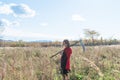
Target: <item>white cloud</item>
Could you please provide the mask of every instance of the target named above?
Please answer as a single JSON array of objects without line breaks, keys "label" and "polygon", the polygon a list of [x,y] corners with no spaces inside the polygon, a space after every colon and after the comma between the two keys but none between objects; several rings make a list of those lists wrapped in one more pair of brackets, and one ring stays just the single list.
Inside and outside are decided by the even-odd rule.
[{"label": "white cloud", "polygon": [[72,14],[72,20],[75,21],[85,21],[85,18],[84,18],[78,14],[74,14],[73,16]]},{"label": "white cloud", "polygon": [[1,19],[0,22],[0,34],[4,32],[2,31],[5,31],[6,28],[10,26],[19,26],[20,25],[19,22],[15,21],[11,22],[6,19]]},{"label": "white cloud", "polygon": [[34,17],[35,15],[35,11],[31,9],[30,8],[28,5],[24,4],[11,4],[11,8],[13,12],[13,15],[16,17],[23,17],[21,18],[30,17]]},{"label": "white cloud", "polygon": [[8,15],[12,13],[12,10],[11,10],[9,5],[4,4],[0,6],[0,14],[4,14]]},{"label": "white cloud", "polygon": [[17,30],[16,29],[7,27],[3,33],[3,36],[7,37],[5,36],[9,37],[13,37],[25,39],[24,38],[38,39],[40,40],[40,39],[44,40],[42,39],[55,40],[62,40],[68,38],[66,39],[71,39],[74,37],[68,36],[64,36],[54,35],[48,34],[36,33],[23,31]]},{"label": "white cloud", "polygon": [[6,28],[10,26],[19,26],[20,25],[19,22],[15,21],[11,21],[11,22],[5,19],[1,19],[0,22],[0,36],[2,32],[3,33]]},{"label": "white cloud", "polygon": [[11,14],[15,17],[19,17],[23,18],[30,17],[34,17],[36,13],[34,13],[36,12],[27,5],[25,4],[16,4],[12,3],[10,4],[4,4],[0,5],[0,14],[4,14],[9,15]]},{"label": "white cloud", "polygon": [[10,26],[11,23],[7,20],[5,19],[1,19],[0,21],[0,25],[1,27],[5,27]]},{"label": "white cloud", "polygon": [[47,26],[49,24],[47,23],[42,23],[39,25],[43,26]]},{"label": "white cloud", "polygon": [[17,26],[20,25],[19,22],[15,21],[10,21],[6,19],[1,19],[0,22],[0,28],[5,27],[13,26]]}]

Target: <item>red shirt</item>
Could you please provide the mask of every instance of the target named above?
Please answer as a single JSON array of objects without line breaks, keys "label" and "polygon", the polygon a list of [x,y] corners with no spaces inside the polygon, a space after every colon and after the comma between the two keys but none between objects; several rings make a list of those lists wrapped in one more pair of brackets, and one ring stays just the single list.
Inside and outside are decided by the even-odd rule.
[{"label": "red shirt", "polygon": [[70,57],[72,53],[72,49],[68,47],[66,49],[65,47],[63,54],[61,58],[62,66],[64,67],[61,67],[67,69],[65,70],[70,70]]}]

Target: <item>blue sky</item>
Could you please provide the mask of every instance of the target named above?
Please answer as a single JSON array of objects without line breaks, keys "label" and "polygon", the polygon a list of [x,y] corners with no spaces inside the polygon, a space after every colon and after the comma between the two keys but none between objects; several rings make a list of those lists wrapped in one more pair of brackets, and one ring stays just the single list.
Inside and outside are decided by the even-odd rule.
[{"label": "blue sky", "polygon": [[0,0],[0,32],[4,39],[15,40],[23,40],[27,41],[38,40],[62,40],[67,38],[68,39],[72,40],[81,38],[85,38],[84,33],[84,29],[87,29],[94,30],[100,33],[100,35],[104,38],[111,38],[113,35],[113,38],[120,39],[120,21],[119,23],[120,17],[120,0]]}]

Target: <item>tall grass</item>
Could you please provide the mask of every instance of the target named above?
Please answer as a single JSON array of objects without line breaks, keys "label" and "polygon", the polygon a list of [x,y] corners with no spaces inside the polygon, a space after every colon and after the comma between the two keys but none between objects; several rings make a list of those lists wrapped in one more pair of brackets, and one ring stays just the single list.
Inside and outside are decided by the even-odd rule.
[{"label": "tall grass", "polygon": [[[63,48],[57,47],[36,47],[38,48],[32,47],[13,47],[15,48],[10,47],[6,47],[4,48],[0,48],[0,80],[62,80],[62,77],[60,73],[60,55],[57,56],[51,59],[49,57],[58,51],[62,49]],[[72,47],[73,52],[71,58],[71,67],[70,80],[120,80],[120,46],[116,47],[116,46],[111,47],[107,46],[99,46],[93,47],[87,47],[85,53],[83,53],[81,47]]]}]

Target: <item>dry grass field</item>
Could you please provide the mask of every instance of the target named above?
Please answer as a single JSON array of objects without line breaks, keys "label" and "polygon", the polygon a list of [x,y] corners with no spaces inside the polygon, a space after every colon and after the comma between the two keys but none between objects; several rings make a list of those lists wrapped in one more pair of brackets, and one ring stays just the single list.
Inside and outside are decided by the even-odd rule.
[{"label": "dry grass field", "polygon": [[[55,57],[51,59],[50,60],[50,56],[62,49],[61,47],[13,47],[15,48],[10,47],[6,47],[4,48],[0,48],[0,80],[62,80],[62,77],[60,73],[60,55],[58,55]],[[116,46],[98,46],[86,47],[86,52],[84,53],[82,52],[82,48],[80,47],[72,47],[73,51],[71,59],[71,67],[70,80],[120,80],[120,46],[118,45]]]}]

